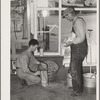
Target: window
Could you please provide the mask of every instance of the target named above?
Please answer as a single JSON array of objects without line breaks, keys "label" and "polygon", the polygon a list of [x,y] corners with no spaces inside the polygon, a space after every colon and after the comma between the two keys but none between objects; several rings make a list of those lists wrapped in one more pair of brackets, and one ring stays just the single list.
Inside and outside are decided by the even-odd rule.
[{"label": "window", "polygon": [[[68,20],[62,18],[62,16],[63,10],[64,10],[69,6],[73,6],[77,12],[79,14],[87,20],[87,22],[95,23],[92,21],[97,17],[96,16],[96,6],[91,7],[92,5],[89,7],[84,6],[84,4],[83,0],[76,0],[76,3],[74,0],[70,0],[72,2],[69,2],[69,0],[31,0],[19,0],[19,2],[13,1],[11,3],[11,51],[14,58],[18,57],[15,55],[20,54],[20,51],[24,51],[27,47],[24,43],[25,42],[29,43],[28,42],[31,38],[35,38],[38,39],[40,48],[43,48],[44,52],[44,55],[62,55],[63,53],[63,49],[62,44],[63,40],[67,37],[68,33],[69,35],[71,31],[72,22],[71,24]],[[94,33],[96,33],[96,31],[95,24],[90,24],[89,26],[88,24],[88,29],[94,28]],[[69,48],[66,52],[66,54],[69,55]],[[21,46],[19,46],[19,41],[21,44]],[[36,52],[36,54],[37,56],[39,52]],[[94,16],[90,16],[92,15],[90,14],[94,14]],[[91,17],[92,20],[88,20]],[[16,7],[17,5],[17,9]],[[88,19],[87,17],[88,15]],[[19,5],[21,6],[18,6]]]},{"label": "window", "polygon": [[35,38],[39,39],[38,40],[40,45],[38,46],[41,48],[43,48],[44,52],[44,56],[45,54],[48,55],[60,55],[60,43],[61,39],[60,37],[61,31],[60,33],[61,27],[59,27],[61,23],[60,24],[61,19],[60,21],[61,14],[60,9],[59,0],[55,1],[57,0],[47,0],[49,1],[45,0],[47,1],[44,0],[45,4],[42,3],[42,4],[39,3],[38,5],[39,0],[37,0],[36,3],[37,3],[36,12],[36,26],[37,26],[35,30],[36,30]]},{"label": "window", "polygon": [[40,48],[43,48],[44,50],[44,54],[49,55],[49,54],[54,55],[54,54],[57,55],[61,55],[62,53],[62,47],[61,45],[63,41],[66,37],[69,33],[70,35],[71,29],[72,23],[71,23],[67,20],[62,18],[63,9],[64,11],[68,6],[72,6],[76,8],[74,9],[77,10],[77,13],[83,15],[81,14],[86,14],[87,12],[92,13],[96,13],[96,9],[95,8],[97,7],[92,7],[92,9],[86,8],[86,6],[84,6],[84,4],[83,0],[44,0],[45,4],[44,2],[43,4],[41,0],[37,0],[35,1],[37,5],[36,8],[36,24],[35,33],[36,31],[35,38],[37,38],[38,39],[40,44]]}]

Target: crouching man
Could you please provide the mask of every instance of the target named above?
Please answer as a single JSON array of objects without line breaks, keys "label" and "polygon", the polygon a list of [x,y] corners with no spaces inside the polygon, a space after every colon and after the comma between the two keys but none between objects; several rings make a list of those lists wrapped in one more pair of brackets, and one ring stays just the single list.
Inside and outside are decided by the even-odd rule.
[{"label": "crouching man", "polygon": [[[29,48],[20,55],[19,56],[16,61],[17,76],[21,79],[25,80],[28,86],[35,84],[37,84],[41,82],[43,86],[46,86],[48,81],[47,69],[47,65],[44,63],[37,60],[34,56],[34,52],[37,48],[39,44],[37,40],[35,39],[31,39],[29,42]],[[44,85],[43,83],[44,80]]]}]

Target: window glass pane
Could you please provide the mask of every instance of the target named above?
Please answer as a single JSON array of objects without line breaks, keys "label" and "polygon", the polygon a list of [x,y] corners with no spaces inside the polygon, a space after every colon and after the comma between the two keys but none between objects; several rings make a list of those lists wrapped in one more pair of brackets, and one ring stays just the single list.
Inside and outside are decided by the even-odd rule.
[{"label": "window glass pane", "polygon": [[37,0],[37,7],[49,7],[54,8],[55,7],[59,7],[59,0],[42,0],[44,1],[40,0]]},{"label": "window glass pane", "polygon": [[[57,18],[59,18],[58,14],[59,12],[55,10],[47,11],[48,12],[40,10],[38,12],[38,21],[37,19],[38,23],[38,27],[37,30],[38,32],[37,37],[39,41],[40,45],[40,48],[41,46],[44,50],[44,52],[58,52],[58,43],[59,39],[58,41],[59,37],[59,19]],[[43,15],[43,12],[47,13],[47,17],[44,13],[44,17]]]},{"label": "window glass pane", "polygon": [[[61,42],[63,42],[63,41],[71,32],[72,26],[72,22],[71,22],[65,18],[62,18],[61,21]],[[63,12],[63,11],[62,10],[62,12]]]},{"label": "window glass pane", "polygon": [[[72,27],[72,23],[68,20],[66,18],[62,18],[61,21],[61,43],[63,43],[64,39],[66,39],[69,34],[71,33]],[[61,48],[62,50],[60,51],[63,51],[64,48],[64,56],[69,56],[70,54],[70,48],[66,47],[67,48],[63,47]],[[63,11],[62,12],[63,14]]]}]

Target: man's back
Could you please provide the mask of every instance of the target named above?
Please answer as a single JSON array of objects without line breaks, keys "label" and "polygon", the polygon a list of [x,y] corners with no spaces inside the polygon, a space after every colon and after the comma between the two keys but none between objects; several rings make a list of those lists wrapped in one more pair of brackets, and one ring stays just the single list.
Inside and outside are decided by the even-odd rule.
[{"label": "man's back", "polygon": [[30,58],[30,54],[27,50],[25,51],[21,54],[19,55],[16,61],[16,65],[18,68],[22,68],[24,66],[22,66],[25,61],[28,65],[29,56]]}]

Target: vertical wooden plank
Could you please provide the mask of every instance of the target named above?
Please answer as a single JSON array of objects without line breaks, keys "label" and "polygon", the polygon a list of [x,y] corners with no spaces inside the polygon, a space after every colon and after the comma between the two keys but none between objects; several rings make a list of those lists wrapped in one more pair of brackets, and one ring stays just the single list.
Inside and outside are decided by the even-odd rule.
[{"label": "vertical wooden plank", "polygon": [[27,10],[26,10],[23,17],[24,19],[23,18],[24,25],[23,38],[23,39],[28,38],[28,29],[27,16]]},{"label": "vertical wooden plank", "polygon": [[12,42],[11,48],[12,52],[12,60],[15,60],[16,50],[16,44],[13,40]]},{"label": "vertical wooden plank", "polygon": [[[27,25],[28,27],[27,18],[27,7],[24,9],[26,9],[22,16],[23,20],[23,35],[22,39],[28,39],[28,29]],[[24,6],[27,6],[27,0],[24,0]]]},{"label": "vertical wooden plank", "polygon": [[34,7],[35,19],[35,31],[34,38],[37,39],[37,0],[34,0]]},{"label": "vertical wooden plank", "polygon": [[31,0],[31,34],[33,35],[35,32],[35,23],[33,22],[35,22],[34,18],[35,20],[35,15],[34,6],[34,2],[35,1]]},{"label": "vertical wooden plank", "polygon": [[59,55],[61,55],[61,12],[62,4],[62,0],[59,0],[59,44],[58,42],[59,46]]},{"label": "vertical wooden plank", "polygon": [[30,0],[27,0],[27,23],[28,27],[27,25],[28,29],[28,40],[30,40],[31,27],[31,11]]}]

